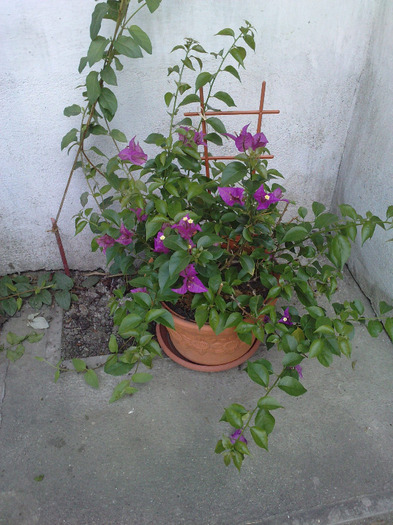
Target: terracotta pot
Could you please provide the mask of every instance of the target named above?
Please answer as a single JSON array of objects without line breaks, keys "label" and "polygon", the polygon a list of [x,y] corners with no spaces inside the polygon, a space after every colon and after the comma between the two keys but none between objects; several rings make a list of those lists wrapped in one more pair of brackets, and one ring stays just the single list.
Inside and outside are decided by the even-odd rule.
[{"label": "terracotta pot", "polygon": [[164,303],[163,307],[170,311],[174,319],[175,330],[167,328],[171,340],[178,353],[191,362],[204,365],[222,365],[237,360],[249,352],[250,348],[254,345],[256,338],[254,337],[250,345],[241,341],[238,337],[234,328],[228,328],[216,336],[210,325],[205,324],[200,330],[195,322],[186,320],[172,310]]}]

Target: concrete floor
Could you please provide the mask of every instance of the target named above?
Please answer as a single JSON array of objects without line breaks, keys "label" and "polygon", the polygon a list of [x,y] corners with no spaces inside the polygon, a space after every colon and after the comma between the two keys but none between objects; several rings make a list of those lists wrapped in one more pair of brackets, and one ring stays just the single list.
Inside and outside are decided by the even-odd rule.
[{"label": "concrete floor", "polygon": [[[261,395],[258,385],[252,384],[243,371],[236,369],[219,373],[198,373],[181,367],[168,359],[158,360],[153,369],[154,380],[141,386],[139,393],[110,405],[108,401],[114,387],[121,379],[99,372],[100,390],[86,386],[82,377],[72,373],[62,374],[57,384],[53,383],[53,368],[34,359],[34,355],[46,356],[51,363],[59,360],[62,314],[56,307],[43,313],[51,323],[40,343],[26,345],[26,356],[12,364],[0,352],[0,525],[143,525],[147,524],[164,525],[337,525],[342,523],[384,525],[393,524],[393,345],[385,333],[372,340],[364,327],[360,327],[354,340],[352,359],[336,359],[328,370],[313,359],[303,365],[303,383],[309,392],[299,398],[292,398],[280,391],[275,393],[287,409],[275,412],[276,427],[270,438],[269,453],[251,446],[254,455],[244,463],[241,473],[232,467],[226,468],[220,456],[214,454],[215,442],[230,429],[227,424],[219,422],[224,407],[235,401],[251,406]],[[7,332],[27,333],[26,318],[30,310],[24,309],[20,317],[13,317],[3,328],[2,343]],[[371,310],[354,281],[348,275],[340,287],[340,298],[361,298]],[[273,349],[267,355],[274,365],[280,363],[281,355]],[[266,354],[262,348],[255,358]],[[34,481],[42,474],[42,481]]]}]

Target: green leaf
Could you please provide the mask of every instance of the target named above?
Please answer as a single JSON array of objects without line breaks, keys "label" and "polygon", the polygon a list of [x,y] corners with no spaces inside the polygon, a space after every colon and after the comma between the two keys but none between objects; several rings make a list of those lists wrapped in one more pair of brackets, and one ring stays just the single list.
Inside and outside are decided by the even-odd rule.
[{"label": "green leaf", "polygon": [[240,76],[238,72],[233,66],[229,65],[224,68],[224,71],[226,71],[234,76],[240,81],[242,81],[241,80]]},{"label": "green leaf", "polygon": [[299,207],[298,212],[298,213],[301,218],[305,218],[308,212],[307,208],[303,207]]},{"label": "green leaf", "polygon": [[180,251],[173,253],[169,261],[169,272],[170,276],[174,276],[174,275],[179,273],[186,268],[190,261],[190,256],[188,252]]},{"label": "green leaf", "polygon": [[215,131],[219,133],[224,134],[226,133],[226,129],[224,125],[220,119],[216,117],[211,117],[206,120],[206,123],[210,125]]},{"label": "green leaf", "polygon": [[118,359],[117,354],[112,354],[107,360],[104,367],[104,371],[108,374],[115,376],[123,375],[129,372],[133,368],[134,364],[119,362]]},{"label": "green leaf", "polygon": [[83,360],[78,358],[75,358],[71,360],[74,367],[77,372],[82,372],[86,370],[86,364]]},{"label": "green leaf", "polygon": [[10,349],[7,349],[6,356],[11,362],[14,362],[21,358],[24,354],[25,350],[24,346],[22,344],[18,344],[16,348],[14,350]]},{"label": "green leaf", "polygon": [[336,235],[333,239],[330,246],[330,253],[333,254],[334,262],[342,271],[345,264],[349,258],[351,253],[351,246],[350,242],[347,238],[342,235]]},{"label": "green leaf", "polygon": [[246,370],[251,380],[265,387],[267,387],[269,383],[269,375],[268,371],[262,364],[258,363],[248,362]]},{"label": "green leaf", "polygon": [[14,345],[18,344],[24,340],[25,340],[25,336],[19,336],[16,334],[12,332],[8,332],[6,336],[7,343],[11,344],[9,345]]},{"label": "green leaf", "polygon": [[215,35],[216,36],[221,35],[226,36],[230,36],[235,37],[235,35],[234,31],[230,28],[224,28]]},{"label": "green leaf", "polygon": [[296,242],[304,240],[309,234],[309,232],[302,226],[294,226],[287,231],[282,240],[282,242]]},{"label": "green leaf", "polygon": [[223,145],[223,142],[221,136],[216,133],[212,132],[205,135],[204,140],[207,141],[213,142],[215,144],[221,146]]},{"label": "green leaf", "polygon": [[283,358],[282,363],[284,367],[290,366],[294,366],[302,362],[303,358],[304,357],[300,354],[296,352],[287,352]]},{"label": "green leaf", "polygon": [[236,161],[228,164],[223,170],[222,175],[220,186],[225,187],[230,186],[243,179],[247,174],[247,167],[241,162]]},{"label": "green leaf", "polygon": [[68,117],[72,116],[76,116],[80,114],[82,112],[82,108],[78,105],[74,104],[70,106],[69,106],[64,109],[63,114]]},{"label": "green leaf", "polygon": [[275,419],[270,413],[267,409],[260,409],[257,414],[255,420],[255,426],[261,429],[261,430],[265,430],[267,434],[269,434],[273,431],[275,424]]},{"label": "green leaf", "polygon": [[212,329],[216,332],[217,329],[219,324],[219,315],[216,309],[214,308],[213,307],[210,311],[209,316],[209,323]]},{"label": "green leaf", "polygon": [[62,150],[67,147],[70,143],[78,141],[77,140],[77,134],[78,130],[76,128],[72,128],[62,139],[61,144],[61,150]]},{"label": "green leaf", "polygon": [[110,136],[115,140],[119,142],[126,143],[128,142],[126,137],[124,133],[117,129],[112,129],[110,133]]},{"label": "green leaf", "polygon": [[199,329],[201,329],[204,324],[205,324],[207,320],[209,315],[209,311],[207,307],[204,305],[198,307],[195,311],[195,320],[197,324]]},{"label": "green leaf", "polygon": [[131,386],[130,385],[130,379],[125,379],[122,381],[117,385],[115,387],[112,393],[112,395],[109,401],[109,403],[113,403],[117,401],[126,395],[131,395],[138,391],[137,390],[137,389]]},{"label": "green leaf", "polygon": [[117,79],[116,74],[113,69],[110,65],[106,65],[104,69],[100,72],[102,80],[108,84],[117,86]]},{"label": "green leaf", "polygon": [[190,200],[195,197],[199,195],[204,192],[204,188],[198,183],[197,182],[193,182],[191,183],[190,183],[187,194],[187,200]]},{"label": "green leaf", "polygon": [[90,26],[90,37],[93,41],[97,36],[101,27],[102,20],[108,11],[108,4],[105,2],[96,5],[94,10],[92,14],[92,18]]},{"label": "green leaf", "polygon": [[150,39],[146,33],[139,27],[136,25],[131,25],[128,29],[131,35],[139,46],[143,49],[149,54],[153,53],[152,52],[152,45]]},{"label": "green leaf", "polygon": [[379,307],[381,315],[382,315],[392,310],[393,308],[393,306],[390,305],[384,301],[382,301],[379,303]]},{"label": "green leaf", "polygon": [[133,39],[133,38],[121,35],[114,41],[114,46],[115,50],[124,55],[131,58],[142,58],[143,55],[139,46]]},{"label": "green leaf", "polygon": [[57,289],[64,290],[71,290],[74,284],[72,278],[61,272],[56,272],[53,279],[53,283],[55,284],[55,288]]},{"label": "green leaf", "polygon": [[151,374],[145,373],[135,373],[131,378],[133,382],[138,383],[145,383],[150,381],[153,377]]},{"label": "green leaf", "polygon": [[281,378],[278,384],[279,388],[288,394],[292,396],[299,396],[303,394],[308,391],[304,387],[298,380],[294,378],[289,376],[284,376],[286,377]]},{"label": "green leaf", "polygon": [[190,94],[186,96],[179,105],[179,107],[185,105],[192,103],[196,103],[194,102],[200,103],[200,97],[195,94]]},{"label": "green leaf", "polygon": [[362,226],[361,233],[362,245],[370,238],[373,236],[375,230],[376,224],[371,222],[367,222]]},{"label": "green leaf", "polygon": [[206,84],[212,79],[212,75],[208,72],[201,72],[197,77],[195,83],[195,89],[197,90],[204,86]]},{"label": "green leaf", "polygon": [[254,275],[255,269],[255,263],[253,259],[248,255],[242,255],[239,259],[239,261],[244,271],[248,273],[252,276]]},{"label": "green leaf", "polygon": [[349,358],[351,355],[351,345],[347,338],[343,337],[339,337],[341,338],[338,338],[338,344],[339,348],[343,355],[344,355]]},{"label": "green leaf", "polygon": [[324,205],[318,202],[313,202],[312,207],[313,212],[315,216],[317,216],[323,212],[326,208]]},{"label": "green leaf", "polygon": [[87,63],[87,57],[82,57],[80,60],[78,68],[78,72],[81,73],[82,73],[83,69],[86,67]]},{"label": "green leaf", "polygon": [[269,410],[272,410],[284,407],[274,398],[270,396],[264,396],[259,399],[257,405],[260,409],[261,408]]},{"label": "green leaf", "polygon": [[40,475],[34,477],[34,481],[39,482],[41,482],[44,478],[44,474],[40,474]]},{"label": "green leaf", "polygon": [[84,374],[84,376],[85,382],[90,386],[97,389],[99,388],[99,385],[98,378],[94,370],[90,369]]},{"label": "green leaf", "polygon": [[86,83],[87,95],[88,100],[91,105],[95,103],[100,95],[101,91],[100,83],[99,82],[98,78],[98,74],[96,71],[92,71],[87,75],[86,79]]},{"label": "green leaf", "polygon": [[223,91],[218,91],[212,96],[225,103],[227,106],[232,107],[236,107],[236,105],[232,97],[227,93]]},{"label": "green leaf", "polygon": [[69,291],[65,290],[59,290],[55,292],[54,296],[57,303],[63,310],[67,310],[70,308],[71,302],[71,295]]},{"label": "green leaf", "polygon": [[165,137],[161,134],[155,133],[151,133],[144,141],[145,143],[150,144],[154,144],[158,146],[159,146],[165,141]]},{"label": "green leaf", "polygon": [[121,381],[114,389],[111,397],[108,403],[112,403],[120,399],[126,395],[131,395],[137,391],[137,389],[133,387],[130,387],[130,380],[128,379]]},{"label": "green leaf", "polygon": [[322,339],[315,339],[311,344],[309,354],[309,358],[316,357],[323,351],[325,345],[324,344],[324,340]]},{"label": "green leaf", "polygon": [[156,319],[156,322],[170,328],[175,329],[173,318],[170,312],[169,311],[165,311],[160,317]]},{"label": "green leaf", "polygon": [[161,0],[146,0],[146,4],[150,12],[152,13],[160,6]]},{"label": "green leaf", "polygon": [[387,318],[385,324],[385,328],[391,340],[393,341],[393,318]]},{"label": "green leaf", "polygon": [[101,36],[97,36],[90,44],[87,55],[88,61],[90,67],[103,58],[105,49],[109,41],[109,40]]},{"label": "green leaf", "polygon": [[250,428],[250,432],[256,445],[267,450],[268,450],[268,435],[266,431],[255,426]]},{"label": "green leaf", "polygon": [[323,213],[316,218],[315,223],[315,228],[320,229],[331,224],[335,223],[338,219],[337,215],[336,215],[329,213]]},{"label": "green leaf", "polygon": [[27,338],[27,341],[30,343],[34,343],[38,342],[44,337],[44,333],[32,333],[34,334],[30,334]]},{"label": "green leaf", "polygon": [[16,300],[13,298],[12,298],[5,300],[1,300],[0,305],[3,308],[7,315],[12,316],[16,313],[18,309],[18,305]]},{"label": "green leaf", "polygon": [[249,34],[245,34],[243,37],[244,40],[250,48],[254,51],[255,51],[255,41],[253,36]]},{"label": "green leaf", "polygon": [[[124,338],[128,338],[132,336],[134,332],[134,329],[142,322],[142,318],[138,315],[134,313],[131,313],[126,316],[122,321],[119,327],[119,335]],[[132,332],[131,334],[129,333]]]},{"label": "green leaf", "polygon": [[355,220],[356,220],[358,215],[355,209],[351,206],[347,204],[342,204],[338,206],[342,215],[343,216],[347,216]]},{"label": "green leaf", "polygon": [[246,51],[243,47],[237,46],[238,47],[233,47],[230,51],[230,53],[235,60],[244,68],[244,62],[243,62],[246,55]]},{"label": "green leaf", "polygon": [[[112,91],[108,88],[103,88],[100,95],[98,100],[100,107],[108,110],[112,118],[115,114],[117,110],[118,105],[116,97]],[[110,120],[112,119],[107,119]]]},{"label": "green leaf", "polygon": [[164,100],[167,107],[169,106],[174,95],[174,94],[170,92],[166,92],[164,96]]},{"label": "green leaf", "polygon": [[118,345],[116,337],[114,334],[111,334],[108,346],[111,353],[117,353],[118,351]]},{"label": "green leaf", "polygon": [[377,320],[370,320],[367,325],[367,329],[369,333],[372,337],[378,337],[379,335],[383,330],[383,326],[381,322]]}]

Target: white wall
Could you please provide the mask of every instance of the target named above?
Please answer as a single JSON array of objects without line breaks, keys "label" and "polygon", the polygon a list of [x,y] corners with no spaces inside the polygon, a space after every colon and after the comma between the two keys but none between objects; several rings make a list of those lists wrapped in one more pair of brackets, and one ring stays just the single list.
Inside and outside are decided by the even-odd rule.
[{"label": "white wall", "polygon": [[[393,2],[380,2],[372,34],[372,38],[366,65],[360,80],[360,87],[355,109],[350,126],[333,201],[335,205],[344,202],[353,205],[360,214],[369,210],[384,220],[386,208],[393,203]],[[385,232],[379,229],[373,239],[367,241],[361,250],[358,242],[349,261],[349,267],[365,292],[375,305],[381,300],[391,301],[393,297],[393,242],[386,242],[388,238],[393,238],[393,230]]]},{"label": "white wall", "polygon": [[[271,165],[281,170],[286,177],[290,196],[306,207],[314,200],[330,203],[361,73],[364,67],[376,4],[375,0],[278,0],[271,2],[256,0],[199,0],[195,2],[180,0],[163,0],[160,9],[153,14],[141,12],[135,21],[153,38],[153,55],[140,60],[127,60],[130,70],[122,75],[117,94],[121,108],[113,124],[131,137],[136,135],[141,142],[151,132],[166,132],[168,121],[162,96],[168,88],[167,67],[173,64],[177,55],[169,55],[170,49],[188,35],[198,39],[208,49],[220,49],[229,37],[212,37],[223,27],[237,28],[247,18],[257,29],[257,52],[249,54],[242,85],[228,75],[220,89],[231,90],[239,109],[257,109],[261,80],[267,80],[266,108],[281,109],[280,116],[265,116],[263,128],[270,142],[271,151],[276,157]],[[15,0],[9,3],[3,0],[0,24],[2,67],[0,73],[1,130],[0,151],[1,164],[0,221],[0,273],[62,267],[53,233],[47,233],[51,226],[50,218],[56,215],[72,161],[60,148],[61,137],[78,121],[65,118],[62,113],[64,107],[80,101],[80,91],[74,89],[85,78],[77,73],[79,58],[87,51],[91,13],[95,4],[93,0]],[[79,196],[86,188],[82,173],[75,173],[59,223],[70,267],[89,270],[104,265],[104,256],[90,253],[88,233],[75,237],[72,216],[79,211]],[[233,131],[245,124],[243,120],[235,122]],[[153,153],[152,147],[145,147],[148,153]]]}]

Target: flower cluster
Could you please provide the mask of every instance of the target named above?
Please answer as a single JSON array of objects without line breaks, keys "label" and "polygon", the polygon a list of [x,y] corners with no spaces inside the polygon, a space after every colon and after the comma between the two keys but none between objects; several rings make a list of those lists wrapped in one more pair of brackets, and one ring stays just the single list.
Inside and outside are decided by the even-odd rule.
[{"label": "flower cluster", "polygon": [[131,243],[133,239],[134,233],[129,230],[121,223],[120,230],[120,235],[116,240],[107,234],[97,238],[96,240],[98,245],[103,248],[103,252],[105,255],[107,248],[114,246],[117,243],[124,245],[122,246],[127,246]]},{"label": "flower cluster", "polygon": [[243,127],[239,135],[234,135],[226,133],[226,136],[234,140],[237,148],[239,152],[245,152],[250,149],[254,151],[260,148],[265,148],[268,142],[268,141],[263,133],[257,133],[253,135],[249,132],[247,130],[250,124]]},{"label": "flower cluster", "polygon": [[129,146],[125,148],[119,152],[119,158],[123,160],[127,160],[136,165],[143,165],[147,160],[147,155],[143,151],[139,144],[140,143],[135,143],[135,137],[129,142]]}]

